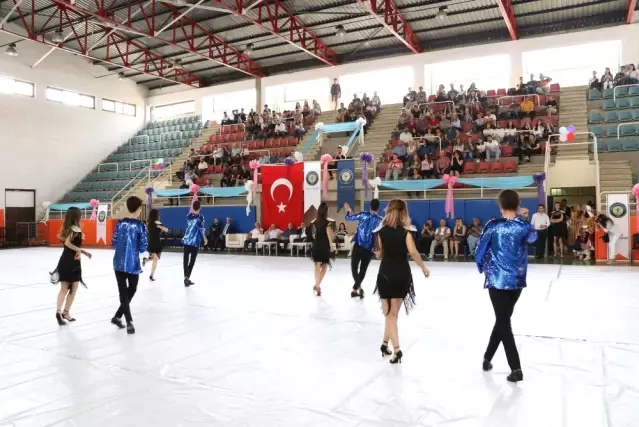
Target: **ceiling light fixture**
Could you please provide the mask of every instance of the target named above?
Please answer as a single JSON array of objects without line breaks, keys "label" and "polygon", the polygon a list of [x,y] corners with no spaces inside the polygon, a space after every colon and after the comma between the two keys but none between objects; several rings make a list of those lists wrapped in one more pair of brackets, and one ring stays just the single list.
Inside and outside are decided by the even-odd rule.
[{"label": "ceiling light fixture", "polygon": [[6,55],[11,56],[13,57],[18,56],[18,52],[16,48],[16,44],[11,42],[5,52]]},{"label": "ceiling light fixture", "polygon": [[118,79],[121,80],[125,79],[125,74],[123,72],[119,72],[118,75]]},{"label": "ceiling light fixture", "polygon": [[247,56],[251,56],[253,52],[253,47],[255,46],[251,43],[247,44],[245,49],[244,52]]},{"label": "ceiling light fixture", "polygon": [[56,44],[59,44],[63,42],[64,41],[64,37],[63,33],[61,29],[57,29],[59,30],[56,30],[52,38],[52,42]]},{"label": "ceiling light fixture", "polygon": [[441,6],[443,7],[440,7],[435,17],[436,19],[443,20],[447,17],[447,7],[445,6]]},{"label": "ceiling light fixture", "polygon": [[337,25],[335,29],[336,29],[336,35],[340,37],[344,37],[346,34],[346,32],[343,26],[341,25]]}]

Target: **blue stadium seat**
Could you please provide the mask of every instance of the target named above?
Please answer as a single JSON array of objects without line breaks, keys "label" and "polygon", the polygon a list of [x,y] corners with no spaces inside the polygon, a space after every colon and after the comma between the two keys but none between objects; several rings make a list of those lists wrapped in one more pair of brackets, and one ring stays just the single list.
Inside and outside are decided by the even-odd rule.
[{"label": "blue stadium seat", "polygon": [[594,135],[598,137],[602,137],[603,135],[603,130],[601,127],[597,126],[594,126],[589,128],[589,131],[593,133]]},{"label": "blue stadium seat", "polygon": [[639,85],[635,85],[637,86],[631,86],[629,89],[629,96],[635,96],[639,95]]},{"label": "blue stadium seat", "polygon": [[635,151],[639,150],[639,141],[635,140],[628,140],[622,142],[622,150],[625,151]]},{"label": "blue stadium seat", "polygon": [[631,121],[632,119],[632,112],[630,111],[619,111],[617,115],[618,120],[622,122],[627,121]]},{"label": "blue stadium seat", "polygon": [[588,99],[591,100],[596,100],[601,99],[602,95],[601,92],[596,89],[589,89],[588,94]]},{"label": "blue stadium seat", "polygon": [[619,109],[625,109],[630,108],[630,104],[628,100],[626,99],[617,99],[616,102],[616,108]]},{"label": "blue stadium seat", "polygon": [[613,93],[613,89],[604,89],[603,94],[604,99],[613,98],[614,94]]},{"label": "blue stadium seat", "polygon": [[628,96],[629,88],[627,87],[620,87],[615,89],[615,96],[618,97],[624,97]]},{"label": "blue stadium seat", "polygon": [[602,106],[603,110],[615,110],[616,108],[616,104],[614,100],[608,99],[606,101],[605,99]]},{"label": "blue stadium seat", "polygon": [[608,126],[606,129],[605,133],[606,137],[617,137],[617,127],[615,126]]},{"label": "blue stadium seat", "polygon": [[608,123],[613,122],[617,122],[618,120],[616,111],[607,111],[605,114],[605,116],[604,121]]},{"label": "blue stadium seat", "polygon": [[590,112],[589,115],[588,122],[591,123],[595,124],[596,123],[602,123],[604,119],[604,117],[598,112]]},{"label": "blue stadium seat", "polygon": [[620,136],[628,136],[636,134],[635,130],[635,126],[631,124],[625,124],[627,125],[622,125],[619,130],[620,134]]},{"label": "blue stadium seat", "polygon": [[608,151],[611,152],[615,152],[622,151],[622,145],[621,141],[618,140],[608,141]]}]

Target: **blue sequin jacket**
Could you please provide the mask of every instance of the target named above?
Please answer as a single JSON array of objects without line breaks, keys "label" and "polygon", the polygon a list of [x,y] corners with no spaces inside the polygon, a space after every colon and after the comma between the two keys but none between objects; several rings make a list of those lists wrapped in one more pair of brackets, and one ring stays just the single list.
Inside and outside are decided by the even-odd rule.
[{"label": "blue sequin jacket", "polygon": [[359,221],[355,235],[353,239],[353,242],[362,248],[371,252],[375,252],[375,242],[374,231],[381,223],[382,219],[379,215],[368,212],[362,212],[355,214],[347,213],[344,220],[349,221]]},{"label": "blue sequin jacket", "polygon": [[139,254],[147,251],[147,232],[145,224],[141,221],[136,219],[126,218],[119,221],[116,226],[112,239],[112,245],[115,249],[113,264],[115,271],[133,274],[140,274],[142,270],[140,264]]},{"label": "blue sequin jacket", "polygon": [[484,288],[504,290],[515,290],[525,288],[528,262],[528,250],[527,245],[536,241],[537,233],[531,225],[520,218],[510,219],[500,218],[489,221],[484,228],[475,252],[475,260],[480,273],[485,273],[485,279]]},{"label": "blue sequin jacket", "polygon": [[205,222],[204,218],[201,214],[189,213],[187,217],[187,227],[184,235],[183,242],[185,246],[199,247],[204,237],[206,231],[205,228]]}]

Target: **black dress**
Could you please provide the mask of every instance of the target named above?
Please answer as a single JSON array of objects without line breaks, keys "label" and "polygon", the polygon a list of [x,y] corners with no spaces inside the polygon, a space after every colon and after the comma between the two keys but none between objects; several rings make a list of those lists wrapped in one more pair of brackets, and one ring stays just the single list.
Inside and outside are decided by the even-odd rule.
[{"label": "black dress", "polygon": [[[81,261],[75,259],[77,252],[65,246],[56,268],[50,275],[50,279],[51,283],[56,284],[61,282],[65,282],[71,284],[79,282],[86,287],[82,279]],[[82,244],[82,232],[73,232],[72,244],[80,248]]]},{"label": "black dress", "polygon": [[408,258],[408,249],[406,243],[406,235],[410,232],[402,227],[392,228],[385,225],[378,234],[382,244],[382,258],[378,274],[376,287],[374,292],[378,294],[381,299],[387,299],[390,308],[391,299],[403,299],[407,313],[415,306],[415,295],[412,276]]},{"label": "black dress", "polygon": [[313,223],[315,230],[315,237],[313,241],[312,252],[311,257],[315,263],[328,264],[330,265],[331,261],[335,258],[335,254],[331,250],[331,245],[328,236],[327,227],[330,226],[328,222],[322,226],[318,226],[315,222]]},{"label": "black dress", "polygon": [[162,250],[162,246],[160,238],[160,234],[161,230],[159,228],[157,223],[148,224],[148,246],[147,250],[149,255],[156,254],[160,258]]},{"label": "black dress", "polygon": [[568,237],[568,230],[566,220],[566,214],[561,210],[556,210],[551,213],[551,219],[562,219],[562,222],[556,223],[551,223],[550,227],[550,234],[555,237],[563,238],[564,239]]}]

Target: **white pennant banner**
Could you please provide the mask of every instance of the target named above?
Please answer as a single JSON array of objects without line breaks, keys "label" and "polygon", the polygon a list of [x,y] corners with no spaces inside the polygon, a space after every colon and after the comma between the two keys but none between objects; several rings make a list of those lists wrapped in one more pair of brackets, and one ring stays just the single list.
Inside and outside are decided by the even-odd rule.
[{"label": "white pennant banner", "polygon": [[304,212],[307,212],[310,207],[313,206],[317,209],[321,203],[321,182],[320,178],[321,174],[321,166],[319,161],[312,162],[304,162]]},{"label": "white pennant banner", "polygon": [[96,237],[97,243],[103,242],[105,245],[107,241],[106,234],[107,234],[106,229],[108,208],[108,204],[99,204],[97,212],[96,229]]}]

